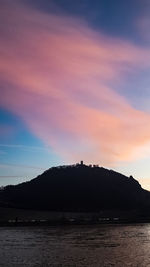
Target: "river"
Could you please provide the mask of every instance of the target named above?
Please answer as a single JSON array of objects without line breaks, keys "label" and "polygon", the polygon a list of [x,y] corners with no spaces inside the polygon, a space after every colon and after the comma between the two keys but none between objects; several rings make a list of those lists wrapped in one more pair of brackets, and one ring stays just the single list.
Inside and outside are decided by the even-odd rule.
[{"label": "river", "polygon": [[70,267],[108,267],[112,266],[119,267],[131,266],[136,267],[145,267],[150,266],[150,224],[137,224],[133,225],[108,225],[74,226],[40,227],[0,227],[0,267],[59,267],[63,266]]}]

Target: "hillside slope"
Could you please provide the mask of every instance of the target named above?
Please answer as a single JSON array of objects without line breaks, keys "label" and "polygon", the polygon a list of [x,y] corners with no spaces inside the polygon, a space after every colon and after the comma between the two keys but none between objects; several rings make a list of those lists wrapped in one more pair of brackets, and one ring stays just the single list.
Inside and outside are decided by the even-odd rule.
[{"label": "hillside slope", "polygon": [[150,192],[147,191],[141,188],[140,184],[132,177],[129,178],[121,174],[114,171],[95,166],[93,167],[80,164],[75,165],[55,167],[49,169],[42,174],[28,182],[16,185],[17,186],[7,186],[0,192],[0,199],[1,203],[6,203],[8,205],[20,208],[25,208],[56,211],[97,211],[109,209],[126,209],[128,210],[145,207],[150,205]]}]

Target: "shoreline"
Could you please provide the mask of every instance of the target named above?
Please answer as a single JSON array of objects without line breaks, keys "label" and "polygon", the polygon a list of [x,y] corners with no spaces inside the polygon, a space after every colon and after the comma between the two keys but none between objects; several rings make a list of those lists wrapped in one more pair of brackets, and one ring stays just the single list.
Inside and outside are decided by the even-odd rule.
[{"label": "shoreline", "polygon": [[42,226],[76,226],[99,225],[117,225],[126,224],[124,225],[133,224],[137,224],[150,223],[150,218],[140,219],[142,218],[137,218],[133,219],[128,219],[110,220],[92,221],[71,221],[67,220],[59,221],[39,220],[33,220],[29,221],[27,220],[23,221],[19,220],[17,221],[13,220],[5,221],[0,221],[0,227],[12,227],[31,226],[35,226],[33,227]]}]

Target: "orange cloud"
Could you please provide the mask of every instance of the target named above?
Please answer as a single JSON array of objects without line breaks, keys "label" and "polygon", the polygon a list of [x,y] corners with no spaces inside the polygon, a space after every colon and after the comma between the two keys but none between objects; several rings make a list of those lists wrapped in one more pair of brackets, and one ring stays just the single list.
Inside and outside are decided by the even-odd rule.
[{"label": "orange cloud", "polygon": [[3,96],[0,100],[0,105],[19,115],[33,133],[43,140],[46,144],[52,147],[54,151],[71,160],[78,160],[81,158],[89,162],[91,161],[110,164],[122,160],[129,160],[138,147],[141,147],[150,141],[150,115],[141,111],[137,110],[130,105],[126,99],[114,90],[115,86],[119,86],[123,81],[126,74],[144,68],[150,67],[150,50],[143,49],[127,42],[117,39],[110,38],[92,30],[83,22],[72,18],[42,13],[20,4],[21,1],[16,1],[12,3],[5,1],[0,12],[0,23],[5,29],[5,31],[0,28],[1,33],[0,38],[0,78],[3,89]]}]

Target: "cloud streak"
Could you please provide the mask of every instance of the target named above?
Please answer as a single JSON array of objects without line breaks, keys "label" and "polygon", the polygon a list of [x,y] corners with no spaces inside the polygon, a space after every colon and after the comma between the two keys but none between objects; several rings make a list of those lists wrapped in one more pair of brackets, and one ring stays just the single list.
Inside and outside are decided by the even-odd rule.
[{"label": "cloud streak", "polygon": [[49,151],[47,148],[35,146],[30,146],[19,144],[0,144],[0,147],[5,148],[16,149],[27,150],[35,152],[42,151]]},{"label": "cloud streak", "polygon": [[0,176],[0,178],[22,178],[22,176]]},{"label": "cloud streak", "polygon": [[21,4],[21,1],[13,1],[13,5],[10,1],[4,1],[0,13],[0,55],[1,59],[0,64],[0,75],[1,87],[3,91],[3,98],[0,99],[0,106],[8,109],[18,115],[26,124],[32,132],[44,141],[47,145],[52,147],[54,151],[71,161],[81,158],[87,161],[100,162],[104,164],[110,164],[118,162],[122,160],[129,160],[136,155],[137,149],[150,141],[150,115],[132,107],[125,98],[117,93],[114,88],[119,86],[125,80],[126,74],[150,68],[150,50],[143,49],[128,42],[117,39],[110,38],[92,30],[82,21],[60,15],[46,14],[30,8]]},{"label": "cloud streak", "polygon": [[19,164],[14,164],[4,163],[0,163],[0,168],[7,168],[8,170],[9,167],[16,168],[16,167],[19,168],[32,169],[39,170],[43,170],[45,169],[38,166],[34,166]]}]

